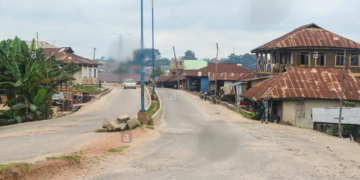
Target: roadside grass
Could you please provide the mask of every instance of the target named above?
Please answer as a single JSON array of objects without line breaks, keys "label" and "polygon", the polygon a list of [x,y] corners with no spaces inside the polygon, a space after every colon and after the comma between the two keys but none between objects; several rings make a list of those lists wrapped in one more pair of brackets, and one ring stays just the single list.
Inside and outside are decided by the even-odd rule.
[{"label": "roadside grass", "polygon": [[28,173],[29,169],[29,164],[24,162],[19,162],[21,163],[12,163],[0,165],[0,173],[9,169],[13,167],[15,167],[26,166],[26,170]]},{"label": "roadside grass", "polygon": [[81,156],[75,154],[73,155],[66,156],[54,157],[48,157],[45,159],[50,160],[77,160],[81,159]]},{"label": "roadside grass", "polygon": [[125,150],[126,149],[130,148],[130,146],[125,145],[123,146],[122,146],[118,148],[111,148],[107,151],[112,152],[121,152]]},{"label": "roadside grass", "polygon": [[239,113],[244,117],[248,119],[253,119],[254,116],[247,113],[243,112],[240,111]]},{"label": "roadside grass", "polygon": [[73,88],[77,90],[78,91],[84,92],[95,93],[100,93],[103,91],[98,87],[93,85],[89,85],[85,86],[86,85],[82,85],[78,84],[80,85],[73,85]]},{"label": "roadside grass", "polygon": [[157,101],[152,101],[150,108],[148,110],[148,119],[150,122],[150,118],[158,111],[159,107],[159,102]]},{"label": "roadside grass", "polygon": [[154,127],[150,125],[146,126],[146,128],[154,130]]}]

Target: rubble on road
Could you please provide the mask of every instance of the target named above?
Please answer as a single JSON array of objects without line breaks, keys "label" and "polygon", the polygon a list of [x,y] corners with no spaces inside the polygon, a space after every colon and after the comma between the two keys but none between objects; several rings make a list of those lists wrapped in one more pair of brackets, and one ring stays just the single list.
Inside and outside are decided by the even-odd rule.
[{"label": "rubble on road", "polygon": [[118,123],[126,123],[129,119],[130,121],[130,117],[128,115],[124,115],[117,118]]},{"label": "rubble on road", "polygon": [[110,120],[106,119],[103,120],[102,129],[97,130],[97,132],[105,132],[120,131],[124,131],[128,129],[133,129],[138,126],[140,125],[140,124],[136,118],[130,119],[131,118],[127,115],[124,115],[119,117],[115,120],[108,121]]}]

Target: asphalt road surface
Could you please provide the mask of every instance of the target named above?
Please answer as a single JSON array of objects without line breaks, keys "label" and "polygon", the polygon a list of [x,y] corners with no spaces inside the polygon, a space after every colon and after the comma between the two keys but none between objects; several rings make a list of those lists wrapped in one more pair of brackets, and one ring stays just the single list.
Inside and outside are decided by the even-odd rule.
[{"label": "asphalt road surface", "polygon": [[113,87],[113,91],[98,100],[84,107],[74,114],[59,119],[35,122],[3,127],[0,128],[0,164],[14,162],[34,162],[49,156],[70,151],[75,147],[88,141],[95,138],[106,135],[103,133],[94,133],[97,129],[101,128],[102,122],[105,117],[112,120],[121,115],[125,115],[134,116],[140,109],[140,89],[127,89],[125,90],[120,87]]},{"label": "asphalt road surface", "polygon": [[161,134],[158,139],[145,143],[141,148],[132,151],[139,151],[143,156],[129,159],[125,162],[113,163],[104,168],[96,175],[89,178],[93,180],[130,179],[134,180],[153,179],[179,180],[184,179],[202,179],[206,180],[213,179],[261,179],[265,180],[278,179],[360,179],[360,164],[359,145],[346,140],[343,140],[310,130],[275,124],[262,124],[258,121],[248,120],[223,106],[211,104],[201,100],[197,97],[186,92],[168,89],[157,89],[162,99],[165,110],[161,125],[156,128]]}]

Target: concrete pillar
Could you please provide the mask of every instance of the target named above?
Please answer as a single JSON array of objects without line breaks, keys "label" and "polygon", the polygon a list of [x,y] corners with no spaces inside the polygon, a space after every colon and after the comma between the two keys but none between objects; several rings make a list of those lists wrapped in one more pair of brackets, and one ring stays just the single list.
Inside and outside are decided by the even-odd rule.
[{"label": "concrete pillar", "polygon": [[271,72],[273,72],[272,64],[274,64],[273,52],[271,52],[270,55],[270,60]]},{"label": "concrete pillar", "polygon": [[256,68],[258,71],[259,67],[259,53],[256,53]]}]

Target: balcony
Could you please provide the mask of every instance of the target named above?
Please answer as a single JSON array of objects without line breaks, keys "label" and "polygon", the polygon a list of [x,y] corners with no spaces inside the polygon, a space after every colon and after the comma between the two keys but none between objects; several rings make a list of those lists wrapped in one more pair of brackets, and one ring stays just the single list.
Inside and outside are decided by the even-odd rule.
[{"label": "balcony", "polygon": [[290,65],[288,64],[282,64],[276,63],[278,64],[263,64],[257,65],[257,74],[268,75],[278,74],[287,71],[285,70],[285,66]]}]

